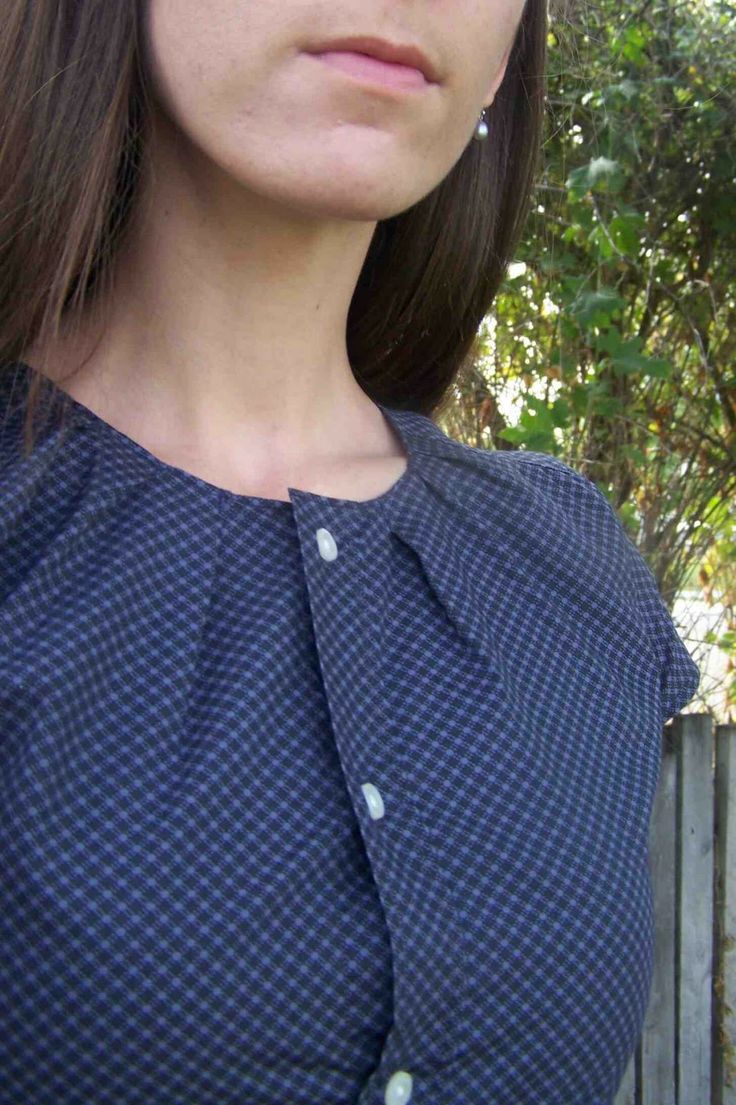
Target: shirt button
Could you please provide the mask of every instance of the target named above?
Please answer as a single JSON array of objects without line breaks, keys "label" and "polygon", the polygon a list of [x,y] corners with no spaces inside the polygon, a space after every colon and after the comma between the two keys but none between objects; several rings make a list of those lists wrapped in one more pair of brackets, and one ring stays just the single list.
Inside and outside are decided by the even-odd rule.
[{"label": "shirt button", "polygon": [[324,528],[319,528],[316,532],[316,537],[320,554],[325,561],[333,561],[337,556],[337,546],[334,538],[330,532]]},{"label": "shirt button", "polygon": [[384,816],[384,804],[380,793],[377,787],[370,783],[364,783],[361,786],[370,814],[373,819],[378,819]]},{"label": "shirt button", "polygon": [[384,1097],[385,1105],[403,1105],[410,1100],[412,1089],[412,1077],[410,1073],[402,1070],[398,1070],[392,1075],[387,1084]]}]

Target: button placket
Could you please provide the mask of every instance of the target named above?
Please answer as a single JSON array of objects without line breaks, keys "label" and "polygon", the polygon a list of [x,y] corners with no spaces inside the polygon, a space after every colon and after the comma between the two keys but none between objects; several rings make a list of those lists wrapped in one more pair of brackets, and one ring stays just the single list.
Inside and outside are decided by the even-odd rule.
[{"label": "button placket", "polygon": [[[379,820],[385,816],[385,808],[381,794],[377,786],[369,781],[360,785],[367,805],[370,816],[373,820]],[[329,562],[334,561],[338,555],[337,544],[333,534],[325,527],[319,527],[315,532],[320,557]]]},{"label": "button placket", "polygon": [[[385,724],[381,674],[383,657],[382,627],[391,595],[384,584],[391,567],[391,546],[382,516],[340,505],[341,515],[332,507],[325,518],[324,505],[308,495],[292,492],[297,525],[303,539],[305,575],[318,652],[337,748],[376,882],[388,912],[387,922],[394,940],[398,932],[402,956],[406,952],[401,933],[404,902],[395,902],[388,891],[401,863],[398,853],[402,846],[393,833],[382,831],[386,810],[382,789],[389,794],[392,774],[397,772],[396,761],[386,761],[386,741],[381,737]],[[362,1091],[361,1105],[409,1105],[412,1077],[402,1064],[411,1051],[401,1024],[412,1019],[410,995],[403,994],[398,1024],[392,1025],[384,1047],[381,1064]],[[410,873],[415,891],[421,894],[419,868]],[[381,772],[387,769],[386,787]],[[307,539],[312,551],[307,555]]]}]

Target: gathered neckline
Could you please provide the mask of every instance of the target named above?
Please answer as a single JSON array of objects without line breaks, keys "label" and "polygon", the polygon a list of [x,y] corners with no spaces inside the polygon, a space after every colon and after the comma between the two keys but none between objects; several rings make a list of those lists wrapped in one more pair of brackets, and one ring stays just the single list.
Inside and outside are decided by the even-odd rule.
[{"label": "gathered neckline", "polygon": [[9,367],[16,370],[16,380],[20,375],[26,383],[34,371],[39,375],[48,392],[56,401],[69,408],[95,431],[98,437],[105,436],[116,442],[118,446],[142,459],[154,470],[167,479],[201,488],[206,493],[237,504],[266,507],[282,511],[293,507],[293,496],[298,496],[338,507],[367,508],[384,506],[398,494],[412,477],[415,464],[414,450],[401,422],[402,412],[373,401],[394,431],[406,454],[407,464],[403,472],[387,490],[365,501],[327,495],[299,488],[288,487],[289,500],[241,493],[221,487],[190,471],[165,461],[62,388],[48,376],[34,369],[25,362],[17,360]]}]

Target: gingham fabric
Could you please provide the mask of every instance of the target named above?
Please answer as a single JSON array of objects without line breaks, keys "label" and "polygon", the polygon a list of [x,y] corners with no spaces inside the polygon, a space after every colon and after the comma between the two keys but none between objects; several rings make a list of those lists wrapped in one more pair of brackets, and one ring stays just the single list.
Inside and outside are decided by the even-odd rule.
[{"label": "gingham fabric", "polygon": [[481,450],[456,442],[423,414],[380,407],[408,452],[408,469],[389,491],[365,503],[290,489],[288,502],[235,494],[166,463],[43,378],[53,405],[69,407],[65,434],[53,416],[28,459],[19,447],[27,365],[3,368],[0,528],[0,1103],[8,1105],[610,1105],[642,1029],[651,978],[654,933],[647,830],[660,765],[662,725],[692,698],[699,673],[658,594],[652,575],[600,490],[560,460],[537,452]]}]

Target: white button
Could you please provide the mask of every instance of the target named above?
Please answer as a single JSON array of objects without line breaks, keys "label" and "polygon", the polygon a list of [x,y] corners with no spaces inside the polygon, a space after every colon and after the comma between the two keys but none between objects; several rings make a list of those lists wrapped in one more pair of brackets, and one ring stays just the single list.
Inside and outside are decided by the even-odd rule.
[{"label": "white button", "polygon": [[337,556],[337,546],[335,540],[330,532],[324,528],[319,528],[316,532],[316,536],[320,554],[322,558],[328,561],[333,561]]},{"label": "white button", "polygon": [[387,1084],[384,1097],[385,1105],[403,1105],[410,1100],[412,1089],[412,1077],[410,1073],[402,1070],[398,1070],[392,1075]]},{"label": "white button", "polygon": [[370,814],[373,819],[378,819],[384,816],[384,804],[380,793],[377,787],[370,783],[364,783],[361,786]]}]

